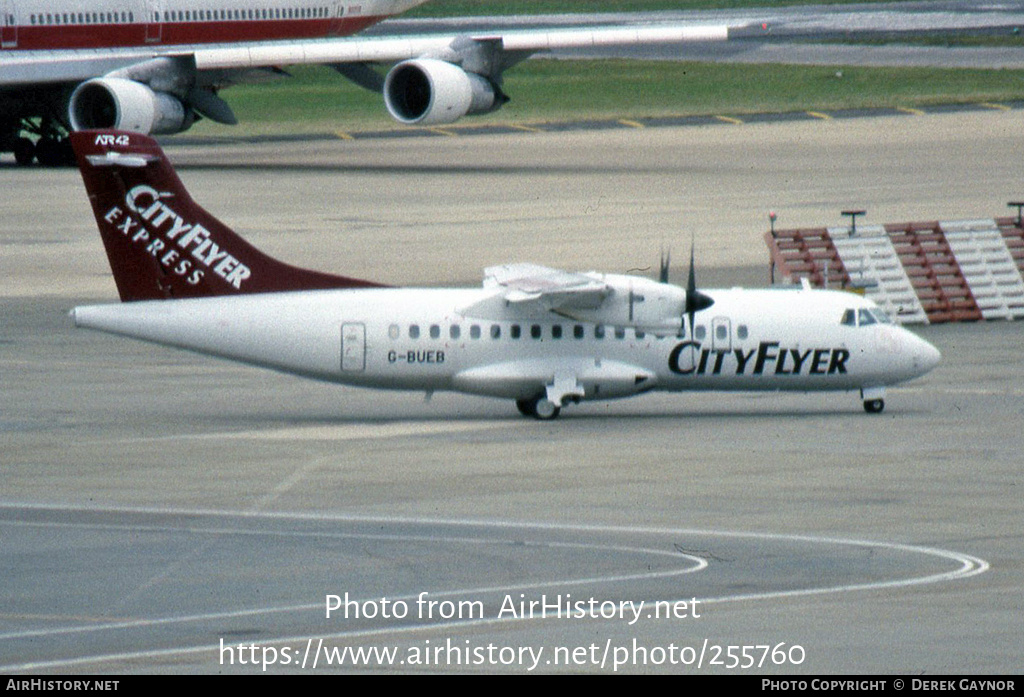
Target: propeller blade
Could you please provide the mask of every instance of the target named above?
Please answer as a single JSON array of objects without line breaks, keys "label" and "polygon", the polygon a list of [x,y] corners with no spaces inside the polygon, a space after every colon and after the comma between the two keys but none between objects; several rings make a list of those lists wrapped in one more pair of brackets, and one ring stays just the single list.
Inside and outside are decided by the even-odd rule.
[{"label": "propeller blade", "polygon": [[659,274],[659,282],[664,283],[669,283],[670,256],[670,250],[666,250],[663,248],[661,252]]},{"label": "propeller blade", "polygon": [[684,310],[689,320],[690,334],[692,339],[694,335],[694,318],[696,313],[710,307],[714,304],[714,300],[709,296],[697,290],[695,276],[694,251],[693,243],[691,243],[690,265],[686,290],[685,305]]},{"label": "propeller blade", "polygon": [[696,292],[694,253],[694,245],[691,241],[691,250],[688,276],[687,291],[687,305],[689,308],[691,294]]}]

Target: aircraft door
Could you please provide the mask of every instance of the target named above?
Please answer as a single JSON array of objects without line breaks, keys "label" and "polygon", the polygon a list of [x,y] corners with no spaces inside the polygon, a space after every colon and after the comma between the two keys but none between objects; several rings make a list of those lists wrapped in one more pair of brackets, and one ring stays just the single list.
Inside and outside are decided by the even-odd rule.
[{"label": "aircraft door", "polygon": [[365,325],[361,323],[344,323],[341,328],[341,369],[345,372],[360,372],[365,370],[366,356],[365,333]]},{"label": "aircraft door", "polygon": [[333,2],[334,7],[330,10],[330,17],[328,29],[328,36],[336,36],[342,34],[344,6],[341,0],[337,0],[334,4]]},{"label": "aircraft door", "polygon": [[3,14],[0,18],[0,47],[5,48],[17,48],[17,27],[13,0],[3,0],[0,3],[0,10]]},{"label": "aircraft door", "polygon": [[143,4],[143,10],[146,27],[146,42],[150,44],[162,42],[162,25],[165,20],[164,14],[165,10],[164,5],[164,0],[146,0]]},{"label": "aircraft door", "polygon": [[712,321],[712,350],[717,351],[731,351],[731,322],[729,318],[725,317],[715,317]]}]

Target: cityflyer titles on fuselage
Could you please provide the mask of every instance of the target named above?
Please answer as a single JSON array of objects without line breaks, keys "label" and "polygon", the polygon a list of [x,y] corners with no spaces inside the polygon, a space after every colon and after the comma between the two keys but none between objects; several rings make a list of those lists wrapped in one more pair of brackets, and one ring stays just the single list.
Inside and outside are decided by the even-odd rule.
[{"label": "cityflyer titles on fuselage", "polygon": [[850,357],[850,351],[843,348],[815,348],[811,349],[781,348],[779,342],[760,342],[756,349],[743,350],[739,348],[727,350],[714,350],[702,347],[701,343],[696,341],[684,341],[675,346],[669,356],[669,369],[677,375],[719,375],[734,370],[735,375],[762,375],[767,372],[776,375],[826,375],[843,374],[847,373],[846,362]]}]

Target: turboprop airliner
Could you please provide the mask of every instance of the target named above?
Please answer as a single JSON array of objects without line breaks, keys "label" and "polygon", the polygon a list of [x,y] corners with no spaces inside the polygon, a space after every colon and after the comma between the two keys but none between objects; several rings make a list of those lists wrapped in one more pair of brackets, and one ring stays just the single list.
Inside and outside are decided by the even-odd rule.
[{"label": "turboprop airliner", "polygon": [[553,420],[567,404],[627,397],[653,391],[858,391],[868,413],[882,412],[886,387],[928,373],[941,357],[932,345],[891,321],[872,301],[850,293],[809,288],[697,290],[692,261],[686,288],[669,283],[667,262],[657,280],[634,275],[567,272],[523,262],[487,268],[481,288],[392,288],[373,281],[297,268],[262,254],[193,201],[157,143],[146,135],[115,131],[81,131],[70,136],[122,303],[76,307],[72,314],[76,325],[326,381],[365,387],[429,392],[452,391],[512,400],[524,416]]},{"label": "turboprop airliner", "polygon": [[400,123],[415,125],[446,124],[465,116],[495,111],[509,100],[502,88],[502,73],[535,53],[560,48],[727,40],[730,27],[706,23],[626,25],[397,36],[357,37],[352,35],[428,0],[79,0],[0,0],[0,152],[14,152],[17,163],[26,165],[36,160],[52,166],[71,159],[66,132],[81,129],[119,129],[151,134],[170,134],[185,131],[200,117],[224,124],[237,123],[235,113],[218,92],[232,85],[284,76],[287,65],[309,64],[327,65],[358,85],[382,93],[388,112]]}]

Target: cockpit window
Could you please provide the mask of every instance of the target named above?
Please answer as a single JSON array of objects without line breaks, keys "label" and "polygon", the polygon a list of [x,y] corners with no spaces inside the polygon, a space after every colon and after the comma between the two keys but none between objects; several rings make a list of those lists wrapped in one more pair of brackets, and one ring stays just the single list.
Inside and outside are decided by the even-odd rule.
[{"label": "cockpit window", "polygon": [[876,324],[892,324],[893,320],[879,307],[854,309],[850,308],[845,310],[841,319],[841,324],[845,326],[866,326]]},{"label": "cockpit window", "polygon": [[884,324],[890,324],[894,321],[882,310],[878,308],[873,308],[871,312],[878,322]]}]

